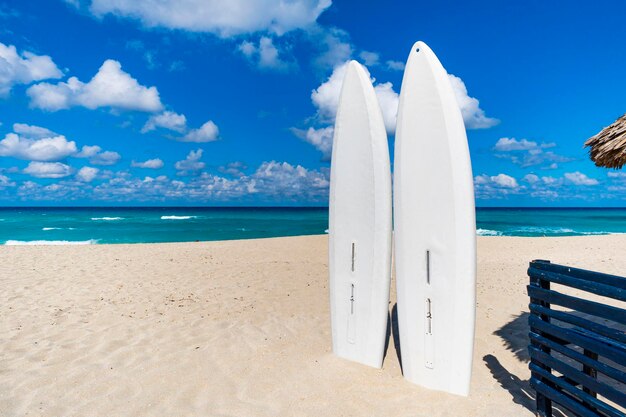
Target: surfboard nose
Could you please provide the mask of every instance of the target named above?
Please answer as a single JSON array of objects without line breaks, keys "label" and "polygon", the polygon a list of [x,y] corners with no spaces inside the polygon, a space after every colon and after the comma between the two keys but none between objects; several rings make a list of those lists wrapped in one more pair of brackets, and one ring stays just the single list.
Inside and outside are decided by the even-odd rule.
[{"label": "surfboard nose", "polygon": [[431,51],[431,50],[425,42],[421,41],[418,41],[413,44],[412,51],[413,53],[417,53],[427,51]]}]

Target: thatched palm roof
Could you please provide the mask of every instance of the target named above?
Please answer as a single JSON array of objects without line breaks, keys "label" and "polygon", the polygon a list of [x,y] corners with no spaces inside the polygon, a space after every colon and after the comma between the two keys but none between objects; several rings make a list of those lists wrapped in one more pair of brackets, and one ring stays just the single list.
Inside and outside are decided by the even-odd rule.
[{"label": "thatched palm roof", "polygon": [[590,147],[589,153],[596,166],[620,169],[626,162],[626,113],[612,124],[585,142],[585,146]]}]

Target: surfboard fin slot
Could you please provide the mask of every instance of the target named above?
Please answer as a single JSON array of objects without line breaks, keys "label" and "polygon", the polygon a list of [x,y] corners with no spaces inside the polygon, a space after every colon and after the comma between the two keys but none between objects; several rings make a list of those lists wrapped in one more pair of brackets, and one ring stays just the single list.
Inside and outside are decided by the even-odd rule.
[{"label": "surfboard fin slot", "polygon": [[428,249],[426,252],[426,278],[427,284],[430,284],[430,252]]},{"label": "surfboard fin slot", "polygon": [[354,295],[354,284],[351,284],[351,289],[350,306],[350,310],[351,308],[350,314],[354,314],[354,300],[355,302]]},{"label": "surfboard fin slot", "polygon": [[430,369],[434,369],[435,352],[434,339],[432,324],[432,302],[430,298],[425,299],[425,319],[424,358],[425,359],[424,363],[425,367]]},{"label": "surfboard fin slot", "polygon": [[432,335],[432,304],[430,298],[426,298],[426,334]]},{"label": "surfboard fin slot", "polygon": [[348,318],[348,324],[347,339],[349,343],[354,344],[356,341],[356,324],[355,322],[356,318],[354,305],[355,301],[355,284],[351,282],[350,287],[350,314]]},{"label": "surfboard fin slot", "polygon": [[351,245],[351,271],[354,272],[355,270],[355,242],[352,242]]}]

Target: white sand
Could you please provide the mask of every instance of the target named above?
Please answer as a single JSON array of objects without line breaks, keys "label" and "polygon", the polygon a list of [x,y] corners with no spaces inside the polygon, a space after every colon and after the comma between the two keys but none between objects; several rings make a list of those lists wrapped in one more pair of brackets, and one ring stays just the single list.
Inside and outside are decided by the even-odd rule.
[{"label": "white sand", "polygon": [[471,396],[465,398],[436,393],[403,381],[392,337],[382,371],[335,358],[330,351],[327,281],[327,236],[310,237],[204,243],[30,247],[0,247],[0,416],[275,416],[279,415],[342,416],[532,416],[533,393],[528,386],[529,373],[526,361],[527,263],[536,258],[622,275],[626,269],[626,236],[598,236],[563,238],[529,238],[479,237],[477,334]]}]

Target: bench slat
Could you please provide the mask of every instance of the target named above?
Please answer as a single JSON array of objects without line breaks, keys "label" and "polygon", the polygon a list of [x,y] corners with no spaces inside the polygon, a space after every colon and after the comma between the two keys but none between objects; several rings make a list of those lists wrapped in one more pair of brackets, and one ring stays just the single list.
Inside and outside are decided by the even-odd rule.
[{"label": "bench slat", "polygon": [[623,384],[626,384],[626,373],[612,367],[607,364],[601,362],[593,359],[565,346],[555,342],[534,332],[531,331],[529,335],[532,342],[548,347],[585,365]]},{"label": "bench slat", "polygon": [[626,289],[620,288],[602,283],[596,282],[589,280],[570,276],[556,272],[543,270],[531,266],[528,270],[528,275],[540,277],[542,279],[555,283],[578,289],[606,297],[608,297],[622,301],[626,301]]},{"label": "bench slat", "polygon": [[626,363],[626,351],[622,350],[598,341],[579,333],[546,322],[533,315],[529,317],[530,330],[539,330],[539,334],[543,333],[558,337],[560,339],[596,353],[617,363]]},{"label": "bench slat", "polygon": [[581,327],[599,334],[622,343],[626,343],[626,333],[622,331],[582,318],[568,312],[554,310],[532,303],[529,306],[530,311],[536,314],[546,315],[557,320]]},{"label": "bench slat", "polygon": [[617,322],[626,325],[626,310],[615,307],[562,294],[552,290],[544,289],[528,285],[527,290],[530,297],[552,304],[554,304]]},{"label": "bench slat", "polygon": [[531,377],[530,382],[531,387],[548,398],[564,407],[582,417],[598,417],[598,413],[591,410],[569,396],[562,393],[552,388],[540,380]]},{"label": "bench slat", "polygon": [[535,364],[531,363],[529,367],[532,372],[546,379],[575,397],[601,411],[611,417],[623,417],[624,415],[620,411],[583,391],[579,389],[575,386],[543,369]]},{"label": "bench slat", "polygon": [[618,391],[606,384],[600,383],[595,379],[587,375],[567,364],[556,359],[548,354],[533,346],[529,346],[529,351],[531,359],[546,365],[581,385],[620,405],[626,405],[626,394]]},{"label": "bench slat", "polygon": [[573,277],[586,280],[608,285],[618,288],[626,290],[626,278],[619,276],[601,273],[557,264],[553,264],[546,261],[531,261],[530,267],[546,271],[554,272],[567,275]]}]

